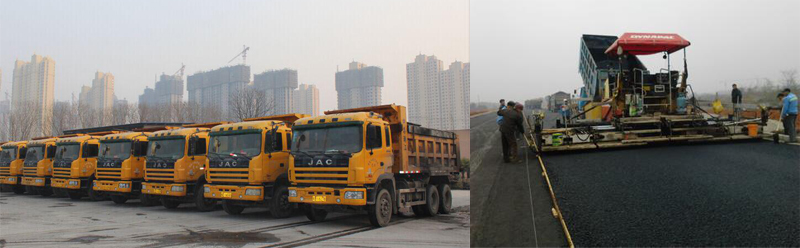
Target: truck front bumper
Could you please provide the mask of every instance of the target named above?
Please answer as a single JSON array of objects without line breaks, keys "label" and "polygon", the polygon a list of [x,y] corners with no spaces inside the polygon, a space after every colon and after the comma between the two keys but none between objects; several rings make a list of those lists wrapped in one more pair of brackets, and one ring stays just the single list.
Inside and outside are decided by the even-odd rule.
[{"label": "truck front bumper", "polygon": [[[238,200],[249,201],[262,201],[264,198],[264,186],[247,186],[225,185],[210,185],[206,184],[204,187],[204,197],[208,199]],[[251,193],[248,195],[247,193]]]},{"label": "truck front bumper", "polygon": [[130,193],[132,190],[133,181],[121,181],[99,180],[95,180],[93,183],[93,190],[98,191],[118,192],[123,193]]},{"label": "truck front bumper", "polygon": [[74,179],[58,178],[55,178],[51,179],[51,187],[55,188],[76,189],[80,189],[81,187],[81,179]]},{"label": "truck front bumper", "polygon": [[[144,182],[142,185],[142,193],[146,194],[168,196],[174,196],[179,197],[186,196],[186,192],[188,188],[188,184],[179,184],[163,183]],[[180,191],[173,190],[180,188]]]},{"label": "truck front bumper", "polygon": [[0,176],[0,184],[15,185],[19,183],[18,180],[19,177],[15,176]]},{"label": "truck front bumper", "polygon": [[31,186],[42,187],[46,186],[47,178],[41,177],[23,177],[21,183],[22,185]]},{"label": "truck front bumper", "polygon": [[[317,204],[322,205],[339,205],[362,206],[367,205],[367,193],[365,188],[350,188],[336,189],[328,187],[289,187],[289,201],[295,203]],[[347,192],[360,192],[360,199],[346,199],[345,194]]]}]

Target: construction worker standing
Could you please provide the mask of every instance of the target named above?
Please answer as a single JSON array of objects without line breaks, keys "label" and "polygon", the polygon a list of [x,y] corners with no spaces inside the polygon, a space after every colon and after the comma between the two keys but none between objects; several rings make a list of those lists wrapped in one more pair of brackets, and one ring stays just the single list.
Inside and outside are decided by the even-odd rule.
[{"label": "construction worker standing", "polygon": [[733,108],[734,112],[734,117],[737,121],[740,117],[741,109],[740,110],[740,105],[742,102],[742,95],[741,91],[737,88],[737,84],[733,84],[732,87],[732,92],[731,92]]},{"label": "construction worker standing", "polygon": [[568,99],[564,99],[560,109],[562,120],[563,125],[565,125],[570,121],[571,117],[570,108],[569,104]]},{"label": "construction worker standing", "polygon": [[518,163],[520,161],[517,155],[518,147],[516,141],[516,132],[524,133],[524,128],[522,124],[523,117],[522,116],[522,104],[516,104],[512,106],[510,101],[507,108],[498,112],[498,114],[503,116],[504,120],[500,127],[502,135],[503,147],[504,150],[503,157],[504,162]]},{"label": "construction worker standing", "polygon": [[780,118],[782,122],[784,127],[784,132],[790,137],[789,142],[793,143],[797,142],[796,134],[796,123],[798,111],[798,99],[796,95],[790,92],[790,88],[786,88],[783,92],[778,95],[778,99],[782,102],[782,108]]}]

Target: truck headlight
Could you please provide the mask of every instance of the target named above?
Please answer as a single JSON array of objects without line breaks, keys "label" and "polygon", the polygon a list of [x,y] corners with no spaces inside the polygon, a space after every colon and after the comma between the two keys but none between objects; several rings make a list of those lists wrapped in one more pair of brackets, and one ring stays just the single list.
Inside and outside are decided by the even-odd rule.
[{"label": "truck headlight", "polygon": [[260,196],[261,194],[261,189],[246,189],[245,194],[246,195],[256,196]]},{"label": "truck headlight", "polygon": [[12,182],[15,181],[15,178],[11,177],[7,179]]},{"label": "truck headlight", "polygon": [[297,191],[295,190],[289,190],[289,193],[288,193],[290,197],[297,197]]},{"label": "truck headlight", "polygon": [[35,179],[35,182],[37,183],[41,183],[44,181],[41,179]]},{"label": "truck headlight", "polygon": [[183,192],[184,188],[184,186],[172,186],[171,191],[176,192]]},{"label": "truck headlight", "polygon": [[[93,187],[96,187],[97,186],[97,182],[95,181],[93,181]],[[72,185],[72,182],[70,182],[70,185]]]},{"label": "truck headlight", "polygon": [[[72,186],[76,186],[79,185],[79,181],[69,181],[69,183],[68,184]],[[94,183],[95,186],[96,184],[96,182],[92,182]]]},{"label": "truck headlight", "polygon": [[356,192],[348,191],[346,192],[345,193],[345,199],[364,199],[364,197],[363,192]]},{"label": "truck headlight", "polygon": [[120,183],[119,186],[121,188],[128,188],[130,187],[128,183]]},{"label": "truck headlight", "polygon": [[141,189],[144,190],[146,189],[146,185],[144,184],[142,184]]},{"label": "truck headlight", "polygon": [[204,186],[204,193],[210,193],[211,191],[209,186]]}]

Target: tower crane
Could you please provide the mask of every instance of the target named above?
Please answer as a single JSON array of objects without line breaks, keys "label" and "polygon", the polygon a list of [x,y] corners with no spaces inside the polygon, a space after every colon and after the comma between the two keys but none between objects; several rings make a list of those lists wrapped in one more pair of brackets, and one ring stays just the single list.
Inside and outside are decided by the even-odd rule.
[{"label": "tower crane", "polygon": [[247,65],[246,64],[246,54],[249,49],[250,48],[245,45],[243,45],[243,50],[228,62],[229,63],[233,61],[239,57],[240,56],[241,56],[243,60],[243,64]]},{"label": "tower crane", "polygon": [[182,62],[182,65],[180,69],[173,74],[173,77],[177,75],[181,78],[183,77],[185,68],[185,66]]}]

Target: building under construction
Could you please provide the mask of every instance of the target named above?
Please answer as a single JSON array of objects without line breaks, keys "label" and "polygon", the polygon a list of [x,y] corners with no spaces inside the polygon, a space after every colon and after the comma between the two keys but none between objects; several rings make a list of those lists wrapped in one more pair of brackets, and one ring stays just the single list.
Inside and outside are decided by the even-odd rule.
[{"label": "building under construction", "polygon": [[147,88],[145,89],[143,94],[139,96],[139,103],[150,105],[173,104],[181,102],[183,98],[184,86],[184,82],[181,75],[170,75],[162,74],[155,85],[155,89]]},{"label": "building under construction", "polygon": [[283,69],[279,70],[271,70],[263,72],[264,73],[254,75],[254,86],[258,89],[264,92],[265,98],[274,100],[274,110],[272,114],[278,115],[291,113],[293,109],[293,92],[298,86],[298,75],[297,70],[289,69]]},{"label": "building under construction", "polygon": [[[187,77],[187,83],[188,99],[190,103],[197,103],[205,107],[215,108],[221,110],[228,110],[228,99],[239,90],[243,89],[250,83],[250,67],[246,65],[236,65],[234,66],[224,67],[214,70],[196,73]],[[222,113],[232,113],[229,111],[222,111]]]},{"label": "building under construction", "polygon": [[380,105],[381,101],[381,89],[384,84],[383,72],[382,68],[374,66],[370,66],[357,62],[350,62],[348,70],[336,73],[335,80],[338,104],[338,109],[346,109]]}]

